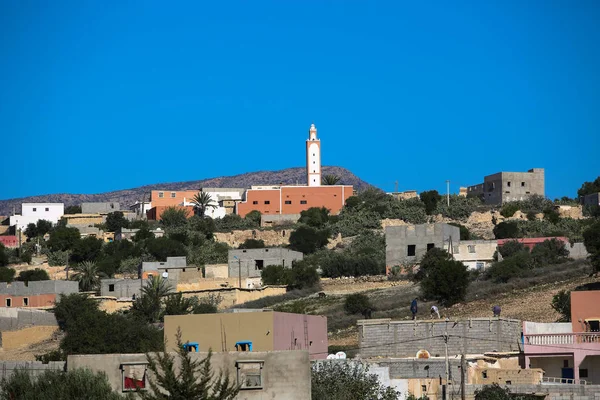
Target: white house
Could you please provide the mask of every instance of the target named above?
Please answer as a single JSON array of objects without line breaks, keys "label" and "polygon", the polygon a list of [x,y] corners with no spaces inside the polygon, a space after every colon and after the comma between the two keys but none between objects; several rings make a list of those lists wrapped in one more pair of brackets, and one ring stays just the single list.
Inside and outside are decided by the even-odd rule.
[{"label": "white house", "polygon": [[64,214],[64,203],[22,203],[22,210],[21,215],[10,216],[9,223],[12,226],[16,226],[16,229],[24,230],[30,222],[36,224],[38,220],[46,220],[56,224]]}]

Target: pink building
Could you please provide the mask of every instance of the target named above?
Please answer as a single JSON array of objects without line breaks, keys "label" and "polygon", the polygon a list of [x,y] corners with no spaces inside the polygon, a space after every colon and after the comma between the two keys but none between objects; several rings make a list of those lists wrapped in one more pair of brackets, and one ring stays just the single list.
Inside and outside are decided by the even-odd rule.
[{"label": "pink building", "polygon": [[563,323],[545,323],[523,322],[523,342],[526,368],[542,368],[545,374],[544,378],[547,382],[600,384],[600,291],[572,291],[571,296],[571,322]]},{"label": "pink building", "polygon": [[17,236],[0,236],[0,243],[2,243],[5,247],[10,248],[17,248],[18,246],[18,240]]}]

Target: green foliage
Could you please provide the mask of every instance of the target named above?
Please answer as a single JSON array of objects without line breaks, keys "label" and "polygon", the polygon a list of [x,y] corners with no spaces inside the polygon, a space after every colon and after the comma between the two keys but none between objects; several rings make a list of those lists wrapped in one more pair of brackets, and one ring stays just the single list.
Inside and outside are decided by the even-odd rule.
[{"label": "green foliage", "polygon": [[163,298],[173,293],[173,288],[170,284],[169,281],[159,276],[153,276],[147,280],[145,285],[141,290],[140,296],[133,303],[131,310],[131,314],[150,323],[160,322],[164,316],[164,305]]},{"label": "green foliage", "polygon": [[66,265],[68,254],[66,251],[55,251],[53,252],[49,252],[48,255],[48,262],[49,266],[61,266]]},{"label": "green foliage", "polygon": [[318,230],[308,226],[300,226],[290,234],[289,242],[290,242],[289,248],[296,251],[299,251],[305,254],[313,253],[327,244],[329,240],[330,231],[327,229]]},{"label": "green foliage", "polygon": [[0,243],[0,267],[3,267],[9,264],[9,253],[8,249],[3,245],[5,244]]},{"label": "green foliage", "polygon": [[166,208],[161,215],[160,220],[161,224],[166,228],[173,228],[182,227],[187,224],[187,219],[189,215],[189,211],[184,208],[173,206]]},{"label": "green foliage", "polygon": [[400,399],[400,393],[390,387],[386,387],[380,384],[377,375],[369,374],[369,369],[368,364],[357,361],[351,364],[344,362],[321,362],[312,364],[311,371],[311,394],[313,399],[341,400],[353,399],[351,400],[396,400]]},{"label": "green foliage", "polygon": [[567,261],[570,252],[567,250],[563,241],[553,238],[538,244],[532,249],[531,254],[536,267],[543,267],[552,264],[559,264]]},{"label": "green foliage", "polygon": [[50,237],[47,242],[48,248],[52,251],[65,251],[73,249],[76,244],[80,240],[80,233],[77,228],[65,227],[60,227],[60,226],[53,229],[50,233]]},{"label": "green foliage", "polygon": [[423,202],[425,206],[425,210],[427,215],[432,215],[437,207],[438,203],[442,198],[436,190],[429,191],[425,191],[420,194],[420,198],[422,202]]},{"label": "green foliage", "polygon": [[116,232],[123,228],[129,228],[129,222],[124,216],[123,212],[119,211],[115,211],[110,213],[107,215],[105,224],[107,232]]},{"label": "green foliage", "polygon": [[[469,274],[465,265],[461,262],[452,260],[450,255],[441,249],[433,248],[424,257],[422,261],[418,272],[422,295],[426,298],[435,300],[447,306],[451,305],[464,300],[469,283]],[[433,254],[428,257],[429,253]]]},{"label": "green foliage", "polygon": [[560,215],[558,211],[553,207],[549,207],[544,210],[544,219],[554,224],[558,223],[560,219]]},{"label": "green foliage", "polygon": [[216,228],[214,220],[211,218],[202,218],[196,215],[191,217],[188,221],[188,225],[191,230],[195,232],[201,233],[205,238],[209,240],[213,238],[213,233],[215,232]]},{"label": "green foliage", "polygon": [[511,257],[517,253],[522,252],[529,252],[529,249],[523,244],[516,240],[510,240],[505,243],[501,246],[498,247],[498,251],[503,259]]},{"label": "green foliage", "polygon": [[264,285],[285,285],[293,289],[302,289],[302,288],[315,286],[319,281],[319,277],[316,268],[303,261],[294,264],[291,268],[287,268],[277,265],[272,265],[265,267],[261,273],[262,281]]},{"label": "green foliage", "polygon": [[561,290],[555,295],[553,297],[551,305],[554,310],[560,314],[560,317],[557,322],[571,322],[571,306],[570,291]]},{"label": "green foliage", "polygon": [[85,261],[90,261],[97,260],[100,256],[103,244],[104,243],[102,239],[98,239],[89,235],[88,237],[81,239],[75,243],[73,247],[70,259],[75,263],[79,263]]},{"label": "green foliage", "polygon": [[458,223],[454,223],[452,222],[448,224],[459,228],[460,232],[460,240],[470,240],[472,239],[471,234],[468,228],[465,226]]},{"label": "green foliage", "polygon": [[362,202],[359,198],[358,196],[350,196],[350,197],[346,199],[345,206],[346,210],[351,210],[358,207]]},{"label": "green foliage", "polygon": [[532,269],[534,266],[534,261],[531,255],[528,251],[521,251],[514,254],[500,262],[493,263],[485,272],[486,279],[490,279],[497,283],[505,283],[512,278],[523,276],[526,271]]},{"label": "green foliage", "polygon": [[147,252],[151,255],[158,261],[166,262],[167,257],[183,256],[187,256],[187,250],[184,245],[180,242],[166,237],[161,237],[159,238],[153,238],[146,241],[146,248]]},{"label": "green foliage", "polygon": [[515,201],[511,202],[503,203],[500,213],[503,217],[508,218],[512,217],[515,213],[517,211],[520,209],[520,203]]},{"label": "green foliage", "polygon": [[17,279],[19,281],[28,282],[33,281],[37,281],[50,280],[48,273],[42,269],[36,268],[32,270],[21,271]]},{"label": "green foliage", "polygon": [[589,219],[560,218],[555,224],[547,220],[527,221],[512,221],[517,224],[519,232],[519,237],[543,237],[564,236],[568,237],[571,242],[583,241],[583,231],[589,227],[593,221]]},{"label": "green foliage", "polygon": [[35,377],[25,369],[17,369],[9,378],[2,381],[0,385],[0,400],[69,400],[76,399],[99,400],[120,400],[124,398],[113,390],[105,373],[95,373],[87,369],[76,369],[65,372],[56,370],[48,370]]},{"label": "green foliage", "polygon": [[591,182],[584,182],[581,187],[577,192],[578,197],[580,197],[591,194],[600,192],[600,176],[593,181]]},{"label": "green foliage", "polygon": [[210,264],[226,263],[227,259],[229,246],[226,243],[210,241],[206,241],[199,247],[191,247],[188,259],[189,263],[199,266]]},{"label": "green foliage", "polygon": [[70,205],[72,206],[67,206],[64,211],[64,214],[78,214],[82,213],[82,209],[80,205]]},{"label": "green foliage", "polygon": [[28,224],[26,229],[24,232],[26,236],[30,239],[39,236],[43,236],[48,233],[52,230],[52,222],[45,220],[39,219],[36,224],[32,223]]},{"label": "green foliage", "polygon": [[298,222],[319,229],[324,227],[327,223],[329,219],[329,210],[324,207],[319,208],[317,207],[312,207],[306,210],[301,211],[301,216]]},{"label": "green foliage", "polygon": [[528,395],[519,395],[511,394],[510,389],[506,388],[503,388],[496,383],[491,384],[493,385],[487,385],[482,388],[475,391],[475,400],[534,400],[539,398],[534,394]]},{"label": "green foliage", "polygon": [[[216,231],[221,232],[227,232],[236,230],[254,229],[260,227],[260,219],[257,222],[255,214],[249,218],[243,218],[236,214],[228,214],[221,218],[214,220],[216,229]],[[252,213],[250,211],[249,215]]]},{"label": "green foliage", "polygon": [[442,214],[442,216],[456,220],[466,220],[477,207],[481,205],[481,201],[477,198],[471,198],[455,195],[450,195],[450,205],[448,206],[446,201],[439,201],[433,213],[436,214]]},{"label": "green foliage", "polygon": [[512,221],[506,221],[498,224],[493,228],[493,232],[496,239],[519,238],[520,234],[519,227],[516,222]]},{"label": "green foliage", "polygon": [[212,353],[211,349],[206,357],[199,359],[193,359],[191,353],[184,349],[180,330],[178,330],[176,338],[177,348],[177,362],[175,356],[169,353],[147,354],[148,368],[151,373],[149,377],[149,385],[153,393],[141,391],[140,396],[142,400],[165,400],[170,399],[174,400],[193,399],[220,400],[234,400],[240,390],[236,382],[230,381],[228,370],[220,370],[216,377],[211,364]]},{"label": "green foliage", "polygon": [[214,297],[207,298],[200,300],[196,297],[184,298],[181,292],[176,292],[178,293],[167,295],[164,299],[164,315],[177,315],[198,314],[217,313],[220,300],[213,296]]},{"label": "green foliage", "polygon": [[211,195],[207,192],[203,192],[200,187],[200,191],[192,198],[192,202],[194,209],[194,213],[201,218],[204,218],[206,213],[207,209],[212,208],[218,208],[217,204],[212,200]]},{"label": "green foliage", "polygon": [[98,303],[85,295],[79,294],[61,295],[59,301],[56,305],[54,310],[60,329],[66,333],[60,345],[61,350],[68,354],[100,354],[123,353],[136,353],[152,351],[163,351],[163,335],[161,331],[142,320],[134,317],[116,313],[108,314],[98,309]]},{"label": "green foliage", "polygon": [[537,219],[537,215],[535,211],[528,211],[526,214],[527,220],[530,221],[536,221]]},{"label": "green foliage", "polygon": [[336,175],[328,174],[330,175],[324,175],[322,179],[322,184],[325,185],[336,185],[341,181],[341,177],[340,177]]},{"label": "green foliage", "polygon": [[254,224],[256,224],[256,226],[260,226],[261,220],[261,214],[260,212],[256,210],[253,210],[246,214],[247,215],[243,218],[245,219],[252,222]]},{"label": "green foliage", "polygon": [[0,267],[0,282],[4,282],[9,283],[13,282],[16,272],[14,269],[6,267]]},{"label": "green foliage", "polygon": [[100,285],[100,279],[105,276],[98,268],[97,264],[93,261],[84,261],[73,267],[73,273],[72,280],[78,281],[80,290],[85,292],[88,291],[93,291],[98,289]]},{"label": "green foliage", "polygon": [[261,273],[261,278],[264,285],[287,285],[287,277],[286,268],[280,265],[270,265],[265,267],[264,267]]},{"label": "green foliage", "polygon": [[596,222],[583,232],[583,238],[584,244],[589,255],[589,259],[595,271],[598,272],[600,271],[600,221]]},{"label": "green foliage", "polygon": [[335,224],[331,224],[332,233],[336,234],[340,233],[344,237],[354,236],[366,230],[377,229],[381,229],[381,224],[380,222],[381,216],[374,212],[359,209],[355,207],[354,211],[350,212],[343,210]]},{"label": "green foliage", "polygon": [[349,314],[361,314],[367,318],[370,313],[374,308],[369,299],[365,294],[359,293],[355,293],[347,296],[344,305],[344,310]]},{"label": "green foliage", "polygon": [[322,259],[321,263],[322,275],[325,277],[329,277],[333,278],[347,276],[345,277],[372,275],[380,275],[384,273],[384,269],[377,260],[365,255],[359,256],[354,256],[349,252],[342,253],[332,253],[327,257]]},{"label": "green foliage", "polygon": [[237,248],[242,249],[254,249],[265,248],[265,244],[263,240],[249,239],[247,239]]}]

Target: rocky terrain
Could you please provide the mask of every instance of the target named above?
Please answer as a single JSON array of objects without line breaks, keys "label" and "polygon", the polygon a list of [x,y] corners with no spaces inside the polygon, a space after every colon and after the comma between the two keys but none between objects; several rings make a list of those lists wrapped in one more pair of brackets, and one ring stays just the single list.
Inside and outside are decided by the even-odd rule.
[{"label": "rocky terrain", "polygon": [[[306,184],[306,170],[303,166],[276,171],[265,171],[253,172],[239,175],[184,182],[160,183],[134,188],[95,194],[49,194],[3,200],[0,200],[0,215],[10,215],[14,209],[19,214],[23,202],[62,202],[66,206],[79,204],[83,202],[105,202],[114,201],[126,206],[142,200],[142,196],[152,190],[186,190],[197,189],[201,187],[214,187],[247,188],[252,185],[283,184]],[[341,178],[340,184],[353,185],[355,190],[362,190],[372,185],[362,180],[347,169],[335,166],[323,166],[323,175],[335,175]]]}]

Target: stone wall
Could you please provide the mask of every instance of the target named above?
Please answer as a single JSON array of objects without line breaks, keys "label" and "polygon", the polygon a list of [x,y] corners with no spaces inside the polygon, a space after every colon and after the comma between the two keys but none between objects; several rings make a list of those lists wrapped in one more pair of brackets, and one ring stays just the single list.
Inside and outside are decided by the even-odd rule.
[{"label": "stone wall", "polygon": [[54,314],[49,312],[29,309],[9,308],[0,308],[0,331],[13,331],[22,329],[31,326],[57,326],[57,322]]},{"label": "stone wall", "polygon": [[77,281],[59,281],[47,280],[45,281],[36,281],[28,282],[27,286],[24,282],[0,283],[0,294],[4,294],[14,296],[23,296],[45,294],[65,294],[78,293],[79,289]]},{"label": "stone wall", "polygon": [[521,321],[517,320],[501,318],[474,318],[469,320],[451,321],[391,321],[391,319],[361,320],[357,322],[358,327],[360,354],[363,358],[372,357],[415,357],[417,352],[421,350],[426,350],[434,357],[444,355],[444,342],[443,335],[445,331],[449,334],[448,347],[448,353],[453,356],[463,354],[470,355],[496,351],[505,352],[521,350]]},{"label": "stone wall", "polygon": [[20,369],[24,369],[33,377],[40,375],[48,370],[53,370],[64,371],[66,363],[63,361],[50,362],[47,364],[37,361],[4,361],[0,363],[0,380],[7,379],[12,375],[15,370]]},{"label": "stone wall", "polygon": [[285,229],[261,230],[255,229],[257,230],[236,230],[229,232],[215,232],[214,235],[216,241],[225,243],[234,248],[237,248],[248,239],[264,240],[265,246],[271,247],[272,246],[285,246],[289,245],[289,235],[294,230]]},{"label": "stone wall", "polygon": [[220,296],[222,300],[218,307],[220,309],[224,309],[239,304],[259,299],[265,297],[285,294],[287,292],[287,288],[283,286],[268,286],[258,289],[249,289],[229,288],[183,292],[182,291],[183,297],[196,297],[200,299],[207,298],[211,296]]}]

